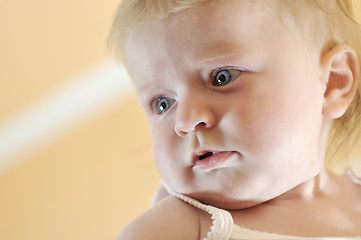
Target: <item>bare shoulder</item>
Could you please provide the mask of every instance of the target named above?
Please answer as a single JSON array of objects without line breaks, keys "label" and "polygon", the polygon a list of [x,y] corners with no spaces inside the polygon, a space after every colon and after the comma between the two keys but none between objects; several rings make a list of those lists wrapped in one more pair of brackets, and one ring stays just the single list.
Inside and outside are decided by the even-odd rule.
[{"label": "bare shoulder", "polygon": [[354,183],[354,195],[352,196],[355,201],[354,205],[357,206],[358,211],[361,215],[361,182],[356,182],[358,183]]},{"label": "bare shoulder", "polygon": [[149,210],[138,217],[128,224],[120,233],[117,238],[117,240],[130,239],[135,240],[140,239],[144,240],[145,239],[199,239],[200,233],[200,215],[199,211],[182,201],[171,196],[165,198]]},{"label": "bare shoulder", "polygon": [[353,173],[349,168],[341,178],[344,181],[340,184],[341,194],[342,192],[340,199],[345,202],[350,206],[351,206],[355,209],[361,214],[361,178],[360,178]]}]

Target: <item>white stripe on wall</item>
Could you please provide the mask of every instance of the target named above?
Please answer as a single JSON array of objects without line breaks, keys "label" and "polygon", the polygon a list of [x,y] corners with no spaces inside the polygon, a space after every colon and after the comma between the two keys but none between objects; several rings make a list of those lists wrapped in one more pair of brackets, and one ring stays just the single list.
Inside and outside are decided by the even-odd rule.
[{"label": "white stripe on wall", "polygon": [[12,165],[19,158],[45,146],[50,141],[55,139],[74,128],[94,115],[127,97],[132,90],[131,84],[125,70],[111,61],[104,61],[104,62],[77,76],[66,81],[68,84],[61,86],[38,101],[17,114],[0,123],[0,171]]}]

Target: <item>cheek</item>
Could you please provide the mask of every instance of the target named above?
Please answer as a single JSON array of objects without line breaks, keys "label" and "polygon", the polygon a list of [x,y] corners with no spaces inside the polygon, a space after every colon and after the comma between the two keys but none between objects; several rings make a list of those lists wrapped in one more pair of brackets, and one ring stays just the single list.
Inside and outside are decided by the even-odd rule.
[{"label": "cheek", "polygon": [[157,170],[164,182],[166,182],[169,187],[175,191],[181,192],[189,190],[188,188],[193,185],[194,177],[193,179],[192,173],[187,166],[187,155],[185,153],[188,148],[185,142],[180,141],[175,132],[170,129],[167,131],[163,128],[162,130],[152,131],[153,151],[154,159]]},{"label": "cheek", "polygon": [[244,148],[245,153],[249,152],[253,154],[255,153],[259,156],[262,154],[269,154],[273,151],[277,150],[277,148],[279,152],[279,146],[282,145],[289,144],[289,141],[287,141],[287,136],[290,135],[289,131],[284,128],[282,116],[277,115],[277,111],[274,111],[270,114],[264,111],[261,113],[253,111],[252,113],[248,112],[248,116],[241,119],[234,118],[234,122],[238,125],[236,129],[239,129],[237,136],[238,140]]},{"label": "cheek", "polygon": [[151,124],[151,130],[153,149],[154,160],[158,170],[161,174],[161,175],[169,173],[173,169],[177,169],[177,160],[176,158],[178,150],[179,144],[176,143],[176,135],[171,125],[165,121],[160,124]]},{"label": "cheek", "polygon": [[152,133],[153,155],[155,164],[158,171],[160,175],[164,181],[168,182],[170,177],[172,174],[171,169],[175,169],[172,167],[173,163],[170,150],[172,149],[169,144],[169,140],[165,139],[164,135],[159,133],[159,131]]},{"label": "cheek", "polygon": [[153,148],[153,152],[155,159],[156,163],[167,157],[172,149],[170,146],[171,146],[172,138],[170,133],[168,129],[163,125],[161,126],[157,125],[159,126],[152,127],[151,130]]},{"label": "cheek", "polygon": [[228,129],[230,133],[237,132],[233,141],[238,141],[248,150],[253,152],[257,151],[259,154],[268,152],[277,151],[279,155],[282,151],[286,154],[301,146],[298,144],[307,144],[309,136],[314,136],[312,132],[315,125],[317,125],[317,118],[320,108],[315,106],[318,103],[311,104],[312,99],[301,98],[296,94],[289,94],[288,92],[273,91],[260,97],[250,98],[244,102],[239,101],[236,108],[226,114],[230,124],[224,124],[225,127],[229,126]]}]

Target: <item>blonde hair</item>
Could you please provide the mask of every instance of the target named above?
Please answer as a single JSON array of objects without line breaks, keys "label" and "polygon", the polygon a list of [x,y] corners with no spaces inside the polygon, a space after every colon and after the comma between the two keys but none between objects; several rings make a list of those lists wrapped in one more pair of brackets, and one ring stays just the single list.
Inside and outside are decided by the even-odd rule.
[{"label": "blonde hair", "polygon": [[[283,20],[287,16],[296,23],[298,30],[306,30],[306,33],[313,36],[313,44],[319,49],[321,54],[335,46],[341,44],[347,44],[354,48],[359,59],[361,59],[361,29],[360,24],[356,23],[353,17],[351,2],[350,0],[278,0],[280,11],[286,16],[280,16]],[[140,23],[152,20],[162,19],[166,17],[196,6],[202,3],[210,0],[123,0],[117,9],[116,13],[109,37],[108,42],[116,57],[124,62],[123,50],[125,42],[130,30],[137,26]],[[361,77],[358,76],[359,87],[355,97],[344,115],[334,121],[331,131],[326,156],[326,166],[331,169],[343,169],[349,165],[350,161],[361,160],[360,155],[358,159],[349,154],[360,138],[361,134],[361,105],[360,101],[361,83]],[[359,62],[359,70],[361,67]]]}]

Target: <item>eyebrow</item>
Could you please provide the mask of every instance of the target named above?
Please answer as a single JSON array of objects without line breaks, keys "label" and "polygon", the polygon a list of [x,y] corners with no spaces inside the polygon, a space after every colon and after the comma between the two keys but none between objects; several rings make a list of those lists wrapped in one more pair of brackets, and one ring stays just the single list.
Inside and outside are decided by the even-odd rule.
[{"label": "eyebrow", "polygon": [[205,64],[209,63],[224,62],[225,60],[229,60],[242,58],[246,55],[246,51],[244,47],[243,47],[239,44],[232,42],[221,40],[222,41],[212,43],[210,46],[206,46],[208,47],[206,48],[211,50],[206,53],[202,52],[196,55],[198,55],[199,56],[194,56],[195,59],[199,59],[201,63],[205,63]]},{"label": "eyebrow", "polygon": [[249,63],[251,58],[250,54],[245,51],[242,49],[237,50],[239,49],[228,52],[224,52],[220,54],[211,54],[205,58],[198,61],[198,64],[210,66],[227,65],[231,65],[235,63],[233,62],[236,62],[244,64]]},{"label": "eyebrow", "polygon": [[147,83],[143,85],[140,85],[140,87],[135,86],[136,94],[138,95],[139,93],[143,93],[148,91],[149,90],[149,86],[151,86],[155,82],[157,81],[154,81]]},{"label": "eyebrow", "polygon": [[202,60],[203,63],[208,64],[212,64],[220,62],[221,63],[225,62],[230,61],[237,58],[238,60],[240,55],[239,53],[231,52],[233,53],[219,55],[207,57],[205,60]]},{"label": "eyebrow", "polygon": [[137,95],[142,94],[144,94],[148,95],[148,92],[152,92],[155,89],[161,90],[162,88],[158,83],[157,79],[152,81],[148,82],[144,84],[140,84],[139,87],[135,87],[136,93]]}]

